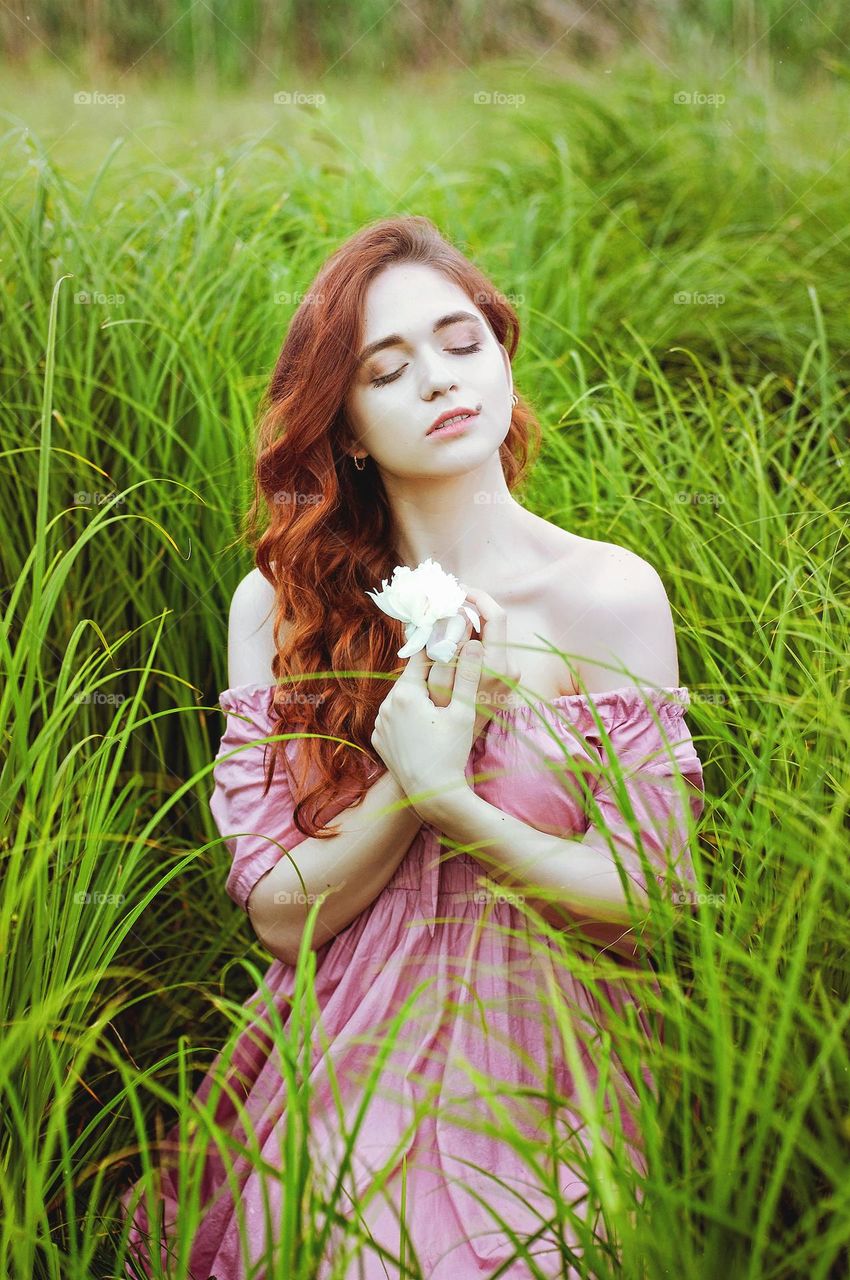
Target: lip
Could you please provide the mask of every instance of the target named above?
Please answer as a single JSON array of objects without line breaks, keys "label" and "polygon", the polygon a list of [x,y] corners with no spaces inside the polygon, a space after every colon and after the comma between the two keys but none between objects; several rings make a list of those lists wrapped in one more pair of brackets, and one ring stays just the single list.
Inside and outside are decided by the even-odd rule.
[{"label": "lip", "polygon": [[444,421],[461,413],[466,414],[467,418],[450,428],[446,428],[440,433],[447,436],[463,431],[467,423],[478,416],[479,411],[463,406],[459,406],[440,415],[431,425],[426,433],[426,437],[432,435],[441,425]]}]

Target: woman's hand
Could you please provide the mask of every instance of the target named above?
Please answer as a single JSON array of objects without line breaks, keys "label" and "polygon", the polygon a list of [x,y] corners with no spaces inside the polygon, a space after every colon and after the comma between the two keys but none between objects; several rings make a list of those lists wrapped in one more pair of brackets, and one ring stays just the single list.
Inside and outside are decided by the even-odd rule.
[{"label": "woman's hand", "polygon": [[[513,696],[509,686],[503,683],[503,676],[519,684],[521,671],[507,655],[507,614],[488,593],[478,589],[468,589],[466,599],[477,609],[482,621],[481,639],[484,646],[483,662],[477,701],[490,709],[503,705],[510,706]],[[427,685],[431,699],[437,707],[447,706],[451,698],[456,660],[450,663],[434,662],[428,672]],[[481,709],[475,719],[473,741],[477,740],[491,717]]]},{"label": "woman's hand", "polygon": [[414,653],[379,708],[371,740],[372,745],[425,822],[444,792],[466,785],[465,771],[472,747],[475,721],[475,704],[484,649],[479,641],[469,641],[463,646],[454,668],[454,686],[449,706],[437,708],[430,699],[426,682],[426,671],[429,661],[424,649]]}]

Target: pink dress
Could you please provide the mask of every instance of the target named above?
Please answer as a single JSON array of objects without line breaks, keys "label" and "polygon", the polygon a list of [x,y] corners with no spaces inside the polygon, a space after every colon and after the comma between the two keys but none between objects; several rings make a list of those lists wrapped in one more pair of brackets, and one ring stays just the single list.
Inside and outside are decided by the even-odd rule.
[{"label": "pink dress", "polygon": [[[354,1126],[364,1084],[385,1029],[417,986],[421,990],[406,1012],[364,1119],[344,1185],[363,1198],[379,1169],[393,1169],[392,1177],[361,1212],[374,1239],[398,1258],[401,1160],[406,1152],[406,1224],[424,1276],[432,1280],[465,1280],[492,1275],[516,1250],[488,1206],[527,1244],[539,1275],[578,1277],[558,1239],[582,1253],[569,1220],[555,1233],[542,1229],[554,1212],[551,1198],[504,1135],[512,1127],[518,1141],[537,1138],[541,1160],[579,1218],[587,1201],[587,1184],[561,1155],[552,1173],[552,1115],[563,1145],[593,1143],[577,1109],[576,1058],[567,1054],[552,1011],[551,983],[556,981],[574,1013],[581,1069],[593,1089],[603,1055],[632,1163],[644,1174],[636,1083],[623,1069],[605,1025],[605,1000],[618,1010],[631,1003],[641,1030],[653,1034],[635,993],[612,981],[588,988],[551,960],[551,943],[530,928],[508,894],[486,893],[477,882],[484,868],[469,854],[452,854],[425,822],[383,892],[342,931],[316,951],[316,990],[322,1035],[312,1034],[310,1152],[313,1175],[330,1199],[342,1156],[338,1104],[326,1070],[330,1055],[349,1133]],[[613,773],[605,771],[614,749],[651,866],[664,892],[683,891],[690,902],[695,881],[686,828],[686,806],[699,819],[704,803],[702,767],[683,715],[691,700],[685,686],[657,691],[625,686],[615,690],[514,706],[490,723],[471,751],[466,773],[487,775],[474,784],[478,795],[530,825],[569,838],[588,831],[589,789],[607,827],[623,823]],[[305,838],[292,822],[293,798],[281,769],[264,798],[264,745],[247,745],[273,733],[269,707],[272,685],[225,689],[219,700],[228,716],[213,774],[212,813],[233,858],[225,890],[243,909],[253,885],[284,855],[264,834],[291,851]],[[204,1157],[201,1222],[191,1245],[191,1280],[246,1280],[247,1268],[274,1250],[265,1222],[280,1223],[282,1182],[254,1171],[250,1157],[230,1157],[230,1182],[215,1146]],[[273,1170],[281,1171],[288,1112],[278,1049],[259,1027],[268,1009],[260,987],[244,1007],[258,1016],[236,1039],[216,1113],[217,1127],[254,1141]],[[281,1023],[288,1026],[296,969],[275,959],[263,978]],[[369,1243],[339,1276],[369,1280],[400,1275]],[[181,1208],[175,1175],[162,1161],[159,1209],[166,1241]],[[147,1276],[147,1216],[142,1200],[131,1223],[131,1246]],[[627,875],[646,887],[639,855],[621,854]],[[513,1280],[535,1273],[519,1260],[499,1274]],[[220,1053],[198,1090],[199,1101],[208,1096]],[[336,1253],[334,1243],[315,1275],[324,1280]],[[562,1104],[554,1109],[539,1101],[554,1085]],[[234,1185],[245,1226],[240,1230],[232,1192]],[[343,793],[330,818],[351,803]],[[416,1117],[417,1103],[439,1114]],[[287,755],[298,750],[297,738],[285,742]],[[133,1187],[120,1197],[125,1215]],[[269,1265],[268,1280],[284,1272]],[[655,1083],[644,1067],[646,1088]]]}]

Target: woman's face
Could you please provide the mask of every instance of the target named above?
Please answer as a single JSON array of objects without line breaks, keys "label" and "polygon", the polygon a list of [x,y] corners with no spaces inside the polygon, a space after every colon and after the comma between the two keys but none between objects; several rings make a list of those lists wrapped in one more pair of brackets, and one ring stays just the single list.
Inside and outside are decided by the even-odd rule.
[{"label": "woman's face", "polygon": [[[401,477],[420,477],[458,474],[477,468],[499,449],[510,428],[512,381],[509,356],[484,317],[462,288],[433,268],[407,262],[388,267],[372,280],[366,294],[362,342],[357,354],[362,358],[343,404],[358,456],[368,453],[380,469]],[[464,408],[479,412],[461,433],[455,435],[427,434],[435,419],[446,412]]]}]

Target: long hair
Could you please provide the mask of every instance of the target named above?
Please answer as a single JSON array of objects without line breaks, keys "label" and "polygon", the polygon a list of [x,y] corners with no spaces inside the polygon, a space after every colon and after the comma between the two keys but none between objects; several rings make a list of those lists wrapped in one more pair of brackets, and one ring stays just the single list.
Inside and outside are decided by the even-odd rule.
[{"label": "long hair", "polygon": [[[404,665],[396,656],[405,639],[403,624],[383,614],[364,592],[378,588],[401,561],[392,540],[391,514],[385,489],[373,462],[358,472],[343,447],[354,440],[342,406],[356,371],[366,291],[374,276],[391,264],[407,262],[429,265],[460,286],[477,306],[512,359],[519,341],[519,319],[504,295],[424,216],[396,216],[364,226],[326,260],[293,317],[260,408],[253,501],[246,517],[246,533],[255,547],[255,563],[275,591],[273,672],[276,682],[269,708],[275,732],[329,735],[291,740],[298,747],[300,776],[296,777],[287,759],[287,742],[272,744],[265,789],[269,789],[278,759],[288,770],[295,800],[294,823],[305,836],[331,837],[340,829],[320,826],[319,813],[348,788],[355,806],[386,767],[370,745],[377,711]],[[499,454],[505,479],[511,491],[521,482],[540,445],[540,427],[520,396]]]}]

